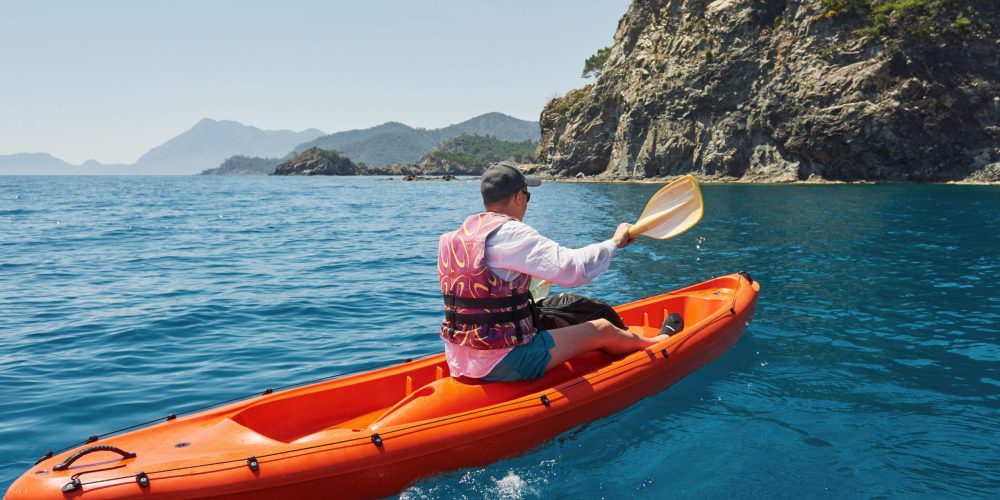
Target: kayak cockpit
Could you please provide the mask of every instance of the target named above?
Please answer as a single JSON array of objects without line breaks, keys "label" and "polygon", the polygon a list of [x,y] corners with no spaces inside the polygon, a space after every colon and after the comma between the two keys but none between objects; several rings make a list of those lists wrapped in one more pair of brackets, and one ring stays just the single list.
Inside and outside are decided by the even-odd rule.
[{"label": "kayak cockpit", "polygon": [[603,352],[592,351],[583,354],[551,370],[541,378],[534,380],[508,383],[500,382],[489,383],[471,379],[447,377],[433,382],[423,387],[398,403],[373,422],[369,429],[375,430],[396,425],[401,425],[458,414],[515,400],[559,385],[565,382],[576,379],[607,365],[617,359]]},{"label": "kayak cockpit", "polygon": [[439,363],[428,364],[404,371],[396,370],[383,376],[340,379],[324,384],[278,394],[245,407],[229,417],[233,421],[272,440],[289,443],[302,441],[306,437],[328,429],[336,428],[358,430],[365,428],[388,409],[412,393],[414,389],[446,377],[447,367],[442,359]]}]

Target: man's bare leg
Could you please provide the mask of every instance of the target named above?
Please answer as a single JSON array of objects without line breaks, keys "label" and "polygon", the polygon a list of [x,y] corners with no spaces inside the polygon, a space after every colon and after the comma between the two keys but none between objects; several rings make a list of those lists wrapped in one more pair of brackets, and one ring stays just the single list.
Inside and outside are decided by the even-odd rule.
[{"label": "man's bare leg", "polygon": [[563,363],[583,352],[591,350],[601,349],[614,356],[622,356],[631,353],[668,338],[668,335],[660,335],[653,337],[646,337],[618,328],[606,319],[597,319],[580,324],[549,330],[555,345],[550,351],[551,359],[547,365],[546,370]]}]

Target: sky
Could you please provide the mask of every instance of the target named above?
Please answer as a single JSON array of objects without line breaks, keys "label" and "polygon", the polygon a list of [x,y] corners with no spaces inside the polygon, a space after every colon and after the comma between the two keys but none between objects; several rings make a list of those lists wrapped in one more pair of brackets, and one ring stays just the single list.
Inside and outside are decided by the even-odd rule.
[{"label": "sky", "polygon": [[415,127],[440,128],[493,110],[535,122],[548,99],[589,83],[580,76],[586,58],[612,42],[617,23],[629,6],[628,0],[394,1],[287,0],[283,1],[164,0],[0,1],[0,155],[27,152],[46,152],[77,165],[90,158],[106,163],[132,163],[145,152],[193,126],[201,118],[233,120],[267,130],[317,128],[329,133],[398,121]]}]

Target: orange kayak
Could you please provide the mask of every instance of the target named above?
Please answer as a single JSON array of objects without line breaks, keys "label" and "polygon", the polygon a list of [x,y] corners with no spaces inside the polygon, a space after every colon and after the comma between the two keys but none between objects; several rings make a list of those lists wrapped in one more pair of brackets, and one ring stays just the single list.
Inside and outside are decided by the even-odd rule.
[{"label": "orange kayak", "polygon": [[743,273],[716,278],[690,287],[615,307],[631,331],[653,337],[668,313],[680,312],[686,325],[681,332],[649,348],[618,359],[597,351],[581,354],[537,380],[513,383],[482,383],[450,377],[442,354],[395,366],[266,395],[95,441],[40,461],[11,485],[5,499],[195,498],[218,497],[275,499],[280,498],[372,498],[396,494],[415,480],[440,472],[483,465],[523,452],[578,425],[620,411],[643,397],[658,393],[696,369],[718,358],[738,341],[753,314],[760,285]]}]

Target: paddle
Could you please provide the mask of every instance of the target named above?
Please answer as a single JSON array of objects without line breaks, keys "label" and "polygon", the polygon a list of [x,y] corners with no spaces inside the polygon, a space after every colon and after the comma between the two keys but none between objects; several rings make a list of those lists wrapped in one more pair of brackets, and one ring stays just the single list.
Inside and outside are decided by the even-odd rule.
[{"label": "paddle", "polygon": [[704,209],[702,197],[699,186],[693,176],[685,175],[669,183],[652,196],[638,220],[629,230],[629,235],[634,238],[643,235],[657,239],[666,239],[679,235],[697,224],[703,216]]},{"label": "paddle", "polygon": [[[654,194],[650,199],[636,223],[629,230],[629,236],[634,239],[642,235],[657,239],[666,239],[679,235],[697,224],[703,215],[704,210],[702,197],[699,185],[691,175],[685,175],[669,183]],[[552,285],[545,280],[533,279],[529,290],[536,301],[546,297]]]}]

